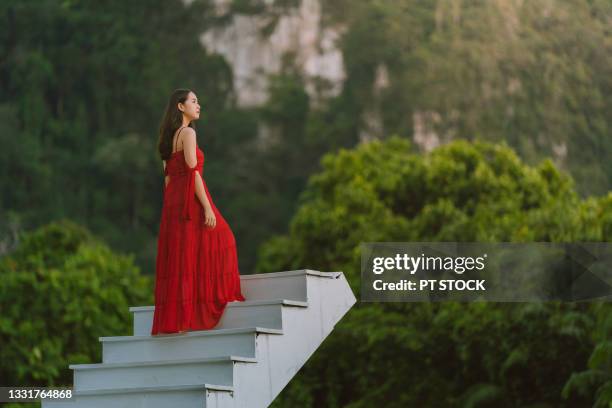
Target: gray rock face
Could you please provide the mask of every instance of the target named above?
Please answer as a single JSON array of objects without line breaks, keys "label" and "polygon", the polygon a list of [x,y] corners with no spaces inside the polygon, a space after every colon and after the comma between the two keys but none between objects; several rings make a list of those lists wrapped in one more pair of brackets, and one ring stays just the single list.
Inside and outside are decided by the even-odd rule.
[{"label": "gray rock face", "polygon": [[[221,27],[211,28],[200,36],[203,46],[210,52],[222,55],[232,67],[237,104],[241,107],[257,106],[265,103],[267,97],[268,75],[279,73],[283,66],[283,58],[287,55],[292,55],[294,59],[293,65],[302,75],[305,81],[306,90],[315,104],[324,97],[337,95],[345,78],[345,72],[342,53],[336,44],[345,27],[322,27],[321,22],[321,5],[319,0],[302,0],[297,7],[280,10],[275,10],[271,0],[266,0],[272,11],[254,15],[238,14],[232,15],[229,23]],[[216,13],[220,16],[225,14],[229,11],[230,0],[215,0]],[[273,23],[273,19],[277,19],[270,32],[264,33],[265,28]]]}]

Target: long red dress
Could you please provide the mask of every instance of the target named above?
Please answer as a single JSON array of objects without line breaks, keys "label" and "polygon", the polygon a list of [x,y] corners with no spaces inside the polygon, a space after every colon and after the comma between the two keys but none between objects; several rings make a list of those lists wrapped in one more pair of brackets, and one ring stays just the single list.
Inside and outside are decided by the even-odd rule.
[{"label": "long red dress", "polygon": [[163,205],[159,232],[156,265],[155,307],[151,335],[162,333],[174,333],[190,330],[205,330],[216,326],[228,301],[245,301],[241,291],[235,238],[228,224],[214,204],[205,182],[204,189],[216,217],[216,226],[212,228],[205,225],[204,209],[195,194],[195,171],[198,170],[204,182],[203,172],[204,154],[197,146],[197,165],[191,169],[185,161],[183,150],[174,152],[166,163],[165,174],[171,177],[164,190]]}]

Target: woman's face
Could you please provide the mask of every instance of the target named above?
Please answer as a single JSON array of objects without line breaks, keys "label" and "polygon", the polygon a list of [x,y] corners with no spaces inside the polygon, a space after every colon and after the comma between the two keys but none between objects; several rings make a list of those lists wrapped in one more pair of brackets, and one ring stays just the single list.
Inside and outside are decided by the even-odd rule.
[{"label": "woman's face", "polygon": [[179,103],[179,110],[182,110],[183,114],[184,114],[191,120],[195,120],[199,118],[200,114],[200,106],[198,102],[197,97],[193,92],[189,92],[188,96],[184,103]]}]

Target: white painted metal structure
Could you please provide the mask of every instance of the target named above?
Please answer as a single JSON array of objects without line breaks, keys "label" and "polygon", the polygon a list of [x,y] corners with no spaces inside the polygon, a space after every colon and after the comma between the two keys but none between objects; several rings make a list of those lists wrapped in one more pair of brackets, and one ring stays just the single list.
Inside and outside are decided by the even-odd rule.
[{"label": "white painted metal structure", "polygon": [[247,301],[230,303],[217,327],[212,330],[157,336],[150,336],[154,306],[130,307],[134,317],[134,336],[100,337],[103,347],[103,362],[99,364],[85,364],[69,365],[74,371],[74,398],[69,401],[43,401],[42,408],[168,408],[214,407],[219,408],[255,408],[268,406],[324,340],[356,300],[342,272],[323,272],[308,270],[282,272],[241,276],[242,291]]}]

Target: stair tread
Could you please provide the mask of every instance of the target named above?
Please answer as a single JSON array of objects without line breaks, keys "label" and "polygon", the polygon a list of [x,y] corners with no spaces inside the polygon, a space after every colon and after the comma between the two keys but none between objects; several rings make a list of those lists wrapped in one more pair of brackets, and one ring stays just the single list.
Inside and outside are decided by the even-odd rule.
[{"label": "stair tread", "polygon": [[282,335],[283,333],[282,329],[277,329],[258,327],[248,327],[244,328],[213,329],[209,330],[195,331],[190,331],[178,334],[155,335],[155,336],[148,335],[136,336],[121,336],[99,337],[99,341],[103,342],[108,341],[114,341],[118,342],[123,341],[139,341],[147,339],[149,340],[160,341],[168,339],[184,338],[189,337],[194,337],[211,336],[229,334],[249,333],[250,332],[268,334]]},{"label": "stair tread", "polygon": [[256,363],[257,359],[252,357],[232,356],[222,356],[220,357],[211,357],[192,359],[180,359],[155,361],[133,362],[94,363],[92,364],[72,364],[68,367],[74,370],[81,369],[119,368],[126,367],[158,366],[162,365],[183,364],[192,364],[212,362],[234,361],[241,362]]},{"label": "stair tread", "polygon": [[241,280],[245,280],[267,278],[286,277],[291,276],[308,275],[334,279],[343,273],[341,272],[323,272],[314,270],[306,269],[301,270],[283,271],[277,272],[256,274],[246,275],[241,275]]},{"label": "stair tread", "polygon": [[[255,300],[251,301],[247,300],[242,302],[231,302],[227,304],[227,308],[240,307],[247,307],[252,306],[267,305],[280,304],[288,306],[304,307],[308,307],[308,302],[294,300],[284,299],[271,299],[269,300]],[[154,306],[134,306],[129,308],[129,312],[146,312],[154,310]]]},{"label": "stair tread", "polygon": [[154,387],[142,387],[120,388],[89,390],[76,390],[72,393],[76,396],[100,395],[105,394],[131,393],[148,392],[163,392],[172,391],[205,390],[228,392],[234,392],[234,388],[231,386],[210,384],[183,385],[158,385]]}]

